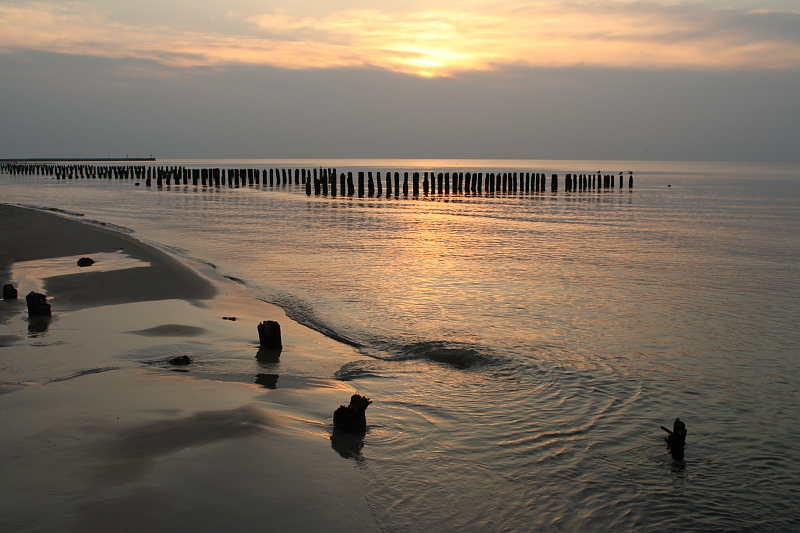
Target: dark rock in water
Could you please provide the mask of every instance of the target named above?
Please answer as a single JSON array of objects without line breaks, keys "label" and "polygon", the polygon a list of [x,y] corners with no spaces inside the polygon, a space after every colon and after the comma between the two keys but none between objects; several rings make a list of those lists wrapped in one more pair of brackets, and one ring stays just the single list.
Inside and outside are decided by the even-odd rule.
[{"label": "dark rock in water", "polygon": [[18,295],[17,290],[12,284],[5,284],[3,288],[3,299],[17,299]]},{"label": "dark rock in water", "polygon": [[279,322],[269,320],[258,324],[257,328],[261,347],[271,350],[282,350],[281,332]]},{"label": "dark rock in water", "polygon": [[193,360],[189,356],[185,355],[181,355],[170,359],[169,363],[176,366],[183,366],[191,364]]},{"label": "dark rock in water", "polygon": [[47,296],[39,293],[31,292],[26,297],[29,316],[51,316],[51,307],[49,303],[47,303]]},{"label": "dark rock in water", "polygon": [[77,261],[77,265],[80,267],[84,267],[93,265],[95,262],[94,260],[88,257],[82,257]]},{"label": "dark rock in water", "polygon": [[350,433],[364,433],[366,430],[366,421],[365,412],[368,406],[372,403],[370,399],[357,394],[354,394],[351,398],[349,406],[341,406],[334,411],[333,420],[334,428]]},{"label": "dark rock in water", "polygon": [[224,321],[225,320],[232,321],[236,321],[237,319],[238,318],[234,316],[232,317],[222,317]]}]

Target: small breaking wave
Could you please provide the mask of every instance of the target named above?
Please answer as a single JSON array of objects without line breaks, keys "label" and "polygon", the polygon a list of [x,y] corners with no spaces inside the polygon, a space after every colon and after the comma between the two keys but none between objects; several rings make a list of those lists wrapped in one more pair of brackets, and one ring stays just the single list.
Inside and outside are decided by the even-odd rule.
[{"label": "small breaking wave", "polygon": [[134,230],[129,228],[111,223],[106,222],[93,219],[88,219],[84,221],[88,224],[111,230],[120,233],[129,234],[133,234]]},{"label": "small breaking wave", "polygon": [[[486,350],[474,345],[463,343],[456,343],[445,341],[422,341],[406,345],[385,343],[375,352],[370,348],[361,349],[365,354],[374,357],[396,361],[415,360],[429,361],[462,370],[472,369],[493,364],[498,360]],[[382,354],[389,354],[388,358]]]},{"label": "small breaking wave", "polygon": [[43,206],[32,204],[17,204],[23,207],[43,211],[47,211],[59,213],[77,217],[82,217],[86,215],[83,213],[71,211],[59,208]]},{"label": "small breaking wave", "polygon": [[261,300],[281,307],[289,318],[338,342],[357,348],[363,348],[362,344],[347,337],[326,324],[317,317],[312,307],[299,298],[288,294],[282,294],[270,299],[260,298]]},{"label": "small breaking wave", "polygon": [[[355,348],[364,355],[375,359],[391,361],[410,361],[417,360],[437,363],[461,370],[471,369],[494,364],[498,359],[487,349],[478,345],[440,340],[436,341],[423,341],[407,343],[402,340],[354,339],[336,330],[320,319],[309,304],[296,296],[284,293],[268,299],[263,297],[262,300],[280,307],[284,310],[289,318],[332,339]],[[347,380],[365,376],[351,375],[344,371],[337,379]]]}]

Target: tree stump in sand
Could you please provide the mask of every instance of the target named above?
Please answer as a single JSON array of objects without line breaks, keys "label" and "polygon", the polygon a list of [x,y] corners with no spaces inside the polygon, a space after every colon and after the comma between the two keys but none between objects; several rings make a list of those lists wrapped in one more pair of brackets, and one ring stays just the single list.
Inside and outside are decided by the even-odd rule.
[{"label": "tree stump in sand", "polygon": [[368,406],[372,403],[370,399],[355,393],[351,398],[349,406],[341,405],[334,413],[333,418],[334,428],[350,433],[364,433],[366,430],[366,421],[365,412]]},{"label": "tree stump in sand", "polygon": [[3,299],[17,299],[18,295],[17,290],[12,284],[5,284],[3,288]]},{"label": "tree stump in sand", "polygon": [[77,265],[80,267],[84,267],[93,265],[95,262],[94,260],[88,257],[82,257],[77,261]]},{"label": "tree stump in sand", "polygon": [[29,316],[51,316],[51,306],[47,302],[47,297],[41,293],[30,292],[26,297]]},{"label": "tree stump in sand", "polygon": [[282,350],[281,332],[279,322],[269,320],[258,324],[257,328],[261,347],[270,350]]}]

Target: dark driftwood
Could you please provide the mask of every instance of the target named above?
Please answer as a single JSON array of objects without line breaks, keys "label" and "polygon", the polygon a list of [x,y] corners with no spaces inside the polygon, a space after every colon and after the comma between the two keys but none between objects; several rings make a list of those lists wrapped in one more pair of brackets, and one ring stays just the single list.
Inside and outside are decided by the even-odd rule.
[{"label": "dark driftwood", "polygon": [[368,406],[373,402],[368,398],[354,393],[351,398],[349,406],[342,405],[334,411],[333,422],[335,428],[350,433],[362,433],[366,432],[366,421],[365,412]]},{"label": "dark driftwood", "polygon": [[51,316],[51,306],[47,302],[47,297],[41,293],[30,292],[26,297],[29,316]]},{"label": "dark driftwood", "polygon": [[12,284],[5,284],[3,288],[3,299],[17,299],[18,295],[17,290]]}]

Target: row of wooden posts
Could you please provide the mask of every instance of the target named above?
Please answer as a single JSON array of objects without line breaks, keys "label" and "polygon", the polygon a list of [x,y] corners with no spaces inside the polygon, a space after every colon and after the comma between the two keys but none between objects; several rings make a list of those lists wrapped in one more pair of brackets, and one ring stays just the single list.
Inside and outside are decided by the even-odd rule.
[{"label": "row of wooden posts", "polygon": [[[145,182],[146,187],[170,185],[190,185],[208,187],[236,187],[258,185],[275,187],[304,184],[306,195],[376,197],[435,195],[533,192],[556,191],[559,187],[559,174],[550,174],[549,182],[545,173],[521,172],[474,173],[469,172],[384,172],[358,171],[354,177],[353,172],[339,173],[334,168],[304,169],[297,168],[243,169],[136,166],[120,166],[61,164],[3,163],[0,167],[1,172],[17,175],[34,175],[51,176],[58,180],[99,178],[104,179],[131,179]],[[598,173],[592,174],[565,174],[564,179],[564,191],[581,191],[599,189],[623,188],[623,172],[618,175]],[[628,187],[633,188],[633,173],[628,173]]]}]

